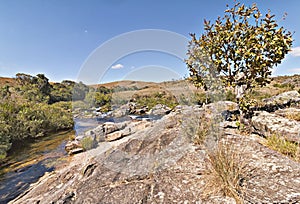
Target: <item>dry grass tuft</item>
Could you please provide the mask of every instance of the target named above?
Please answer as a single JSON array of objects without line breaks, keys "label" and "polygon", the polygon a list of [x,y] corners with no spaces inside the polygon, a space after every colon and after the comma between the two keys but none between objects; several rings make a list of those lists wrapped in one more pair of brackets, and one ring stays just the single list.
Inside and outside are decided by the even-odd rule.
[{"label": "dry grass tuft", "polygon": [[291,120],[293,120],[300,121],[300,113],[298,112],[292,113],[294,112],[291,112],[287,114],[286,117]]},{"label": "dry grass tuft", "polygon": [[266,146],[267,146],[272,149],[281,153],[282,154],[287,156],[296,161],[300,161],[300,151],[299,144],[292,142],[288,141],[285,139],[276,135],[271,135],[273,136],[267,137]]},{"label": "dry grass tuft", "polygon": [[200,119],[199,126],[197,126],[197,130],[196,130],[194,135],[193,136],[193,140],[194,144],[199,145],[203,144],[208,135],[210,131],[209,132],[209,128],[211,125],[211,121],[206,119],[207,118],[203,117]]},{"label": "dry grass tuft", "polygon": [[234,198],[237,203],[243,203],[243,198],[244,186],[248,176],[247,175],[248,169],[243,157],[241,153],[230,144],[228,143],[219,143],[217,147],[213,150],[208,153],[208,158],[207,167],[204,172],[205,188],[203,196],[207,198],[211,196],[220,195]]}]

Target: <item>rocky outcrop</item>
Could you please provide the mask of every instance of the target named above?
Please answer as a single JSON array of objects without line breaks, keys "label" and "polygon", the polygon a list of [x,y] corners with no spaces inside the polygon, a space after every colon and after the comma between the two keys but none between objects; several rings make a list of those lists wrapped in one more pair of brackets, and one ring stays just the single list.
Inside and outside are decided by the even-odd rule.
[{"label": "rocky outcrop", "polygon": [[134,114],[141,115],[145,114],[148,110],[148,107],[146,106],[139,108],[138,109],[136,103],[132,102],[130,102],[126,104],[119,107],[112,112],[112,116],[117,118],[119,117],[123,117],[130,114]]},{"label": "rocky outcrop", "polygon": [[112,112],[112,116],[118,118],[118,117],[122,117],[128,115],[130,110],[130,108],[129,104],[124,104],[126,105],[123,105],[113,111]]},{"label": "rocky outcrop", "polygon": [[238,104],[234,102],[230,101],[218,101],[220,102],[212,103],[205,105],[205,108],[211,110],[211,111],[215,111],[220,113],[227,110],[232,111],[238,110]]},{"label": "rocky outcrop", "polygon": [[78,140],[71,140],[73,141],[68,141],[66,145],[65,144],[65,149],[68,153],[70,155],[82,152],[85,150],[82,147],[82,146]]},{"label": "rocky outcrop", "polygon": [[[205,170],[207,166],[207,152],[212,151],[201,146],[195,146],[191,141],[189,131],[197,129],[199,124],[196,120],[201,118],[208,112],[203,108],[182,106],[159,120],[148,123],[148,125],[125,137],[108,142],[101,142],[97,148],[74,156],[72,162],[66,167],[46,175],[11,203],[132,203],[236,203],[233,199],[218,195],[203,197],[205,185]],[[248,175],[243,183],[244,189],[243,198],[246,203],[291,203],[300,201],[299,191],[300,187],[300,164],[261,145],[261,140],[254,136],[248,137],[226,132],[221,141],[230,142],[231,146],[235,148],[247,165]],[[121,131],[130,126],[128,124]],[[97,130],[92,130],[96,134]]]},{"label": "rocky outcrop", "polygon": [[[288,119],[283,117],[278,114],[273,113],[269,113],[264,111],[262,112],[256,112],[254,116],[252,118],[252,124],[256,132],[262,135],[267,137],[271,135],[277,135],[282,137],[290,141],[299,142],[300,142],[300,122],[293,120]],[[281,111],[276,112],[281,114],[285,111]]]},{"label": "rocky outcrop", "polygon": [[150,121],[125,121],[117,123],[113,122],[106,122],[97,126],[96,128],[86,131],[83,135],[79,135],[75,137],[75,139],[70,141],[66,144],[65,149],[68,153],[69,154],[74,154],[83,152],[85,150],[82,147],[81,141],[85,138],[89,137],[94,141],[97,143],[100,142],[105,142],[103,141],[109,142],[117,140],[135,133],[140,130],[144,129],[150,125]]},{"label": "rocky outcrop", "polygon": [[278,106],[283,107],[289,105],[293,103],[299,103],[300,101],[300,94],[296,91],[288,91],[290,92],[285,92],[276,96],[266,99],[263,100],[264,103],[268,106]]}]

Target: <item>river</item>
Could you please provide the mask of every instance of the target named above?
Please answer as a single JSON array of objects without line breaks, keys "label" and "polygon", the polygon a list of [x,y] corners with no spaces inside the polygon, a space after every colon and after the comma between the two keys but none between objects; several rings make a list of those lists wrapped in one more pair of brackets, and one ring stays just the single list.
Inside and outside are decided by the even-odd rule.
[{"label": "river", "polygon": [[[6,203],[15,198],[26,190],[33,183],[34,183],[47,172],[51,172],[57,167],[68,164],[68,162],[72,157],[68,156],[64,148],[68,140],[76,134],[83,134],[84,131],[91,129],[102,123],[110,121],[111,122],[120,122],[130,120],[130,117],[126,116],[121,118],[103,118],[75,119],[75,124],[74,129],[77,131],[72,131],[49,135],[49,136],[23,141],[17,144],[13,145],[9,152],[5,163],[0,165],[0,203]],[[147,118],[153,120],[161,118],[161,116],[157,117],[151,117],[146,115],[142,117],[138,116],[137,118]]]},{"label": "river", "polygon": [[16,197],[23,192],[28,188],[30,184],[36,182],[45,172],[49,172],[54,170],[58,165],[61,165],[70,159],[64,149],[65,144],[70,137],[74,136],[74,131],[65,132],[51,135],[44,137],[23,141],[17,144],[12,146],[11,150],[8,152],[8,156],[6,161],[0,168],[0,203],[6,203]]}]

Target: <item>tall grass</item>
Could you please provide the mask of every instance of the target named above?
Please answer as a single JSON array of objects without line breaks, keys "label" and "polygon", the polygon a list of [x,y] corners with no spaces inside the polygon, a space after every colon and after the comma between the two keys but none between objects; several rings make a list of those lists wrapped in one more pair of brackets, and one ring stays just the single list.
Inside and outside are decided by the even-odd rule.
[{"label": "tall grass", "polygon": [[205,198],[216,195],[220,195],[234,198],[237,203],[243,203],[243,198],[244,186],[247,179],[248,166],[244,161],[242,154],[230,144],[226,142],[222,143],[220,142],[215,149],[209,151],[208,154],[207,166],[205,172],[204,170],[205,189],[203,194]]}]

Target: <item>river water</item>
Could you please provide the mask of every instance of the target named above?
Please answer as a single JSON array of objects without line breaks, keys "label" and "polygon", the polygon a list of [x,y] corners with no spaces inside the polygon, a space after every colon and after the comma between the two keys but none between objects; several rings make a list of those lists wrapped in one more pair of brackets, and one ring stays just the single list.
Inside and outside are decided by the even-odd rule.
[{"label": "river water", "polygon": [[56,166],[65,163],[70,159],[64,149],[64,147],[69,138],[74,135],[74,131],[70,131],[68,132],[54,134],[44,137],[32,140],[23,141],[13,146],[9,152],[7,159],[5,163],[1,165],[0,170],[0,203],[6,203],[16,197],[23,192],[28,188],[30,184],[36,182],[45,172],[49,172],[54,170]]}]

